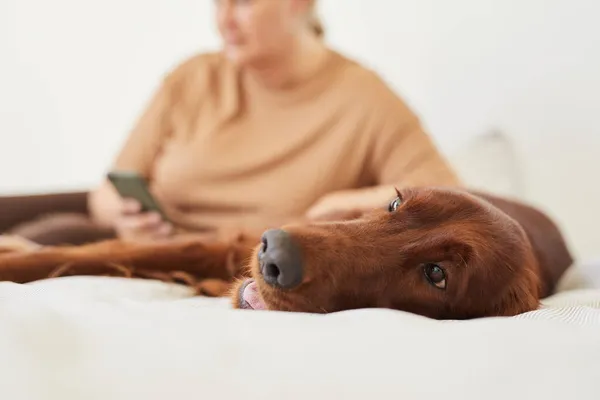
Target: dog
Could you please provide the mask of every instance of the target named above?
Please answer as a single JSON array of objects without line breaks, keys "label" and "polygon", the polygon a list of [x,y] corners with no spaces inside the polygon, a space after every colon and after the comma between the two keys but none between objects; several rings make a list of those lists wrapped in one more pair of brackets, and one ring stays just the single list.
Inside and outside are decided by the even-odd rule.
[{"label": "dog", "polygon": [[387,308],[406,311],[436,319],[466,319],[495,316],[511,316],[537,309],[540,299],[552,294],[559,279],[573,261],[564,239],[556,225],[544,214],[530,206],[485,194],[452,189],[413,188],[399,191],[387,209],[377,211],[351,221],[292,225],[265,232],[251,259],[249,277],[239,280],[232,291],[233,306],[237,308],[322,313],[361,308]]},{"label": "dog", "polygon": [[230,296],[234,308],[243,309],[319,313],[328,313],[360,308],[387,308],[405,311],[436,319],[466,319],[497,316],[511,316],[537,309],[541,299],[553,293],[560,277],[574,261],[558,226],[541,211],[519,202],[464,189],[420,187],[397,190],[388,205],[368,213],[351,212],[344,218],[340,215],[333,221],[302,221],[272,228],[260,235],[237,235],[231,240],[205,241],[193,236],[156,243],[128,243],[117,240],[110,240],[83,246],[34,248],[0,255],[0,280],[23,282],[65,275],[113,275],[159,279],[194,286],[200,294],[212,296]]}]

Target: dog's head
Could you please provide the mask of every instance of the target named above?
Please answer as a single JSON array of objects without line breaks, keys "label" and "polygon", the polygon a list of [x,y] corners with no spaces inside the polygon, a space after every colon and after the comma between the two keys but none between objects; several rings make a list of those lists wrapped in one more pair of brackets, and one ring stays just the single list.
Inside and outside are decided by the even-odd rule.
[{"label": "dog's head", "polygon": [[516,221],[481,198],[459,190],[420,188],[399,191],[388,207],[351,221],[293,225],[265,232],[261,243],[256,249],[250,265],[252,279],[238,282],[233,293],[234,306],[239,308],[322,313],[361,308],[392,308],[439,319],[462,319],[489,316],[514,315],[537,308],[539,301],[539,283],[536,260],[526,234]]}]

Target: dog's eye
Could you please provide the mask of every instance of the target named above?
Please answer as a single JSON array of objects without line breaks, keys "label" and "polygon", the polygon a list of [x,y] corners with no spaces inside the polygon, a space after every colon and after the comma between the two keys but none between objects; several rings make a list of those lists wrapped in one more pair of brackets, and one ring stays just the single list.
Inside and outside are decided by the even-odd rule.
[{"label": "dog's eye", "polygon": [[446,289],[446,275],[444,270],[439,266],[435,264],[426,264],[424,267],[424,273],[428,281],[433,285],[440,289]]},{"label": "dog's eye", "polygon": [[389,212],[393,212],[397,210],[400,206],[402,203],[402,199],[399,197],[398,197],[395,199],[389,204],[388,209]]}]

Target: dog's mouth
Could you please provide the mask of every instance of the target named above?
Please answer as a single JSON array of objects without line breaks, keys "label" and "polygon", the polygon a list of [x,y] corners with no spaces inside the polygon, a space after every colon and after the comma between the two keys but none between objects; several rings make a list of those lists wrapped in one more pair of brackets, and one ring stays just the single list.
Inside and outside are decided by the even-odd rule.
[{"label": "dog's mouth", "polygon": [[266,305],[259,292],[257,282],[253,279],[247,279],[241,286],[239,290],[239,307],[242,309],[263,310],[267,310]]}]

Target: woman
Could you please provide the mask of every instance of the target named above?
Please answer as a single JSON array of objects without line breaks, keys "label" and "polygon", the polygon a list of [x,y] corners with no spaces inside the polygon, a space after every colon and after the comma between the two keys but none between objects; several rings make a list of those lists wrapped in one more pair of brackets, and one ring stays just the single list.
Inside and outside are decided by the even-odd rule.
[{"label": "woman", "polygon": [[129,240],[153,240],[168,237],[178,232],[216,232],[232,230],[261,230],[299,217],[322,218],[334,213],[357,209],[364,210],[382,206],[393,194],[394,186],[417,185],[452,185],[456,183],[455,175],[422,128],[416,116],[374,73],[328,48],[322,40],[323,30],[316,17],[314,0],[216,0],[216,18],[224,44],[221,52],[198,55],[184,62],[166,76],[114,163],[113,169],[137,171],[149,179],[152,191],[164,208],[170,223],[153,213],[140,213],[137,202],[120,198],[107,182],[91,194],[89,203],[94,222],[104,227],[115,227],[120,237]]}]

